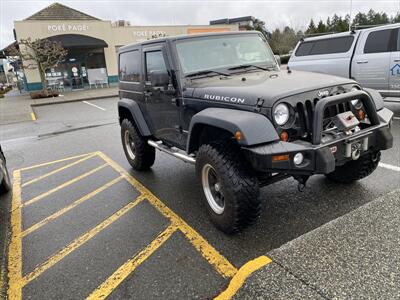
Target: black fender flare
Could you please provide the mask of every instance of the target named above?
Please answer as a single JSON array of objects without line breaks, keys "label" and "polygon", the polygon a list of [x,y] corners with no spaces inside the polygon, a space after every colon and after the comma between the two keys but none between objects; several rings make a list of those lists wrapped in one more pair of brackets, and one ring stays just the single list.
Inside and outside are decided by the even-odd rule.
[{"label": "black fender flare", "polygon": [[240,131],[242,138],[237,142],[243,146],[251,146],[276,141],[280,139],[271,121],[265,116],[259,113],[232,109],[218,108],[207,108],[194,115],[191,120],[189,128],[189,134],[187,142],[187,153],[191,153],[195,150],[196,136],[192,135],[196,126],[211,126],[226,130],[234,136],[237,131]]},{"label": "black fender flare", "polygon": [[123,98],[118,101],[118,110],[120,121],[121,123],[121,117],[120,108],[128,109],[139,131],[142,136],[150,136],[152,135],[150,130],[145,120],[142,112],[137,102],[132,100],[133,99],[125,99]]},{"label": "black fender flare", "polygon": [[363,88],[363,90],[369,94],[373,101],[374,101],[376,110],[378,111],[384,108],[384,102],[383,98],[380,93],[376,90],[368,88]]}]

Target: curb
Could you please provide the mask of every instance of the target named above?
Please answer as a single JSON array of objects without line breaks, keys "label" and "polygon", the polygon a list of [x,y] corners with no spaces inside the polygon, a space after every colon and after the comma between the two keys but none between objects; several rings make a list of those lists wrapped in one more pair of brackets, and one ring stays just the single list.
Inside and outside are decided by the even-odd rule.
[{"label": "curb", "polygon": [[114,94],[116,95],[110,95],[91,97],[84,98],[65,100],[61,101],[51,102],[35,103],[30,105],[32,108],[35,107],[50,105],[63,104],[65,103],[78,102],[90,100],[98,100],[108,98],[113,98],[118,97],[118,94]]}]

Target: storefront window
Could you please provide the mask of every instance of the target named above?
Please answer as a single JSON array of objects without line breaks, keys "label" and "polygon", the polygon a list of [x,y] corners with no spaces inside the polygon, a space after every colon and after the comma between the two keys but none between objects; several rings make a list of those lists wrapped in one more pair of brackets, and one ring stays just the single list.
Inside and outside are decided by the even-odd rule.
[{"label": "storefront window", "polygon": [[97,82],[103,83],[107,83],[107,75],[106,66],[103,48],[91,49],[85,49],[67,48],[68,54],[64,62],[55,68],[46,71],[46,78],[51,85],[61,85],[68,88],[77,89],[82,88],[86,85]]}]

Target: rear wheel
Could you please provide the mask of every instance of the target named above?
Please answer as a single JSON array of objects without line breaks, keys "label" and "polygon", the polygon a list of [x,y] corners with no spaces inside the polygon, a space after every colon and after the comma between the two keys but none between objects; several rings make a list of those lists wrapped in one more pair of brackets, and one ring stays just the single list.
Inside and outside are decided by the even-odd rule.
[{"label": "rear wheel", "polygon": [[121,137],[124,151],[127,159],[131,166],[136,170],[146,170],[150,168],[154,163],[155,159],[155,149],[147,144],[147,139],[141,135],[129,119],[124,119],[121,124]]},{"label": "rear wheel", "polygon": [[369,152],[358,158],[358,160],[353,160],[348,162],[341,166],[336,167],[335,171],[326,175],[326,177],[333,181],[340,183],[350,183],[359,180],[368,176],[376,169],[379,163],[381,154],[379,150],[376,152]]},{"label": "rear wheel", "polygon": [[10,191],[12,187],[11,182],[11,181],[6,165],[4,156],[0,151],[0,172],[2,173],[3,177],[2,181],[0,183],[0,192],[6,192]]},{"label": "rear wheel", "polygon": [[196,171],[201,181],[206,201],[207,210],[212,222],[221,230],[227,233],[233,233],[238,231],[247,225],[254,223],[259,217],[261,210],[261,202],[259,198],[259,187],[257,178],[246,166],[240,158],[239,151],[234,145],[223,142],[218,142],[201,146],[197,154],[196,163]]}]

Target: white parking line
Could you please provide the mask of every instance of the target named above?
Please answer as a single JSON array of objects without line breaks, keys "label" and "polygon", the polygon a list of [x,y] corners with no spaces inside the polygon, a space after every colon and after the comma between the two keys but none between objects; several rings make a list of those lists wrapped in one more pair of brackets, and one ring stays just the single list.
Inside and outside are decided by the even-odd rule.
[{"label": "white parking line", "polygon": [[400,117],[393,117],[393,119],[398,120],[400,120]]},{"label": "white parking line", "polygon": [[91,103],[87,101],[81,101],[84,103],[97,108],[101,110],[106,111],[106,109]]},{"label": "white parking line", "polygon": [[400,172],[400,167],[384,163],[380,162],[379,165],[381,167],[395,171]]}]

